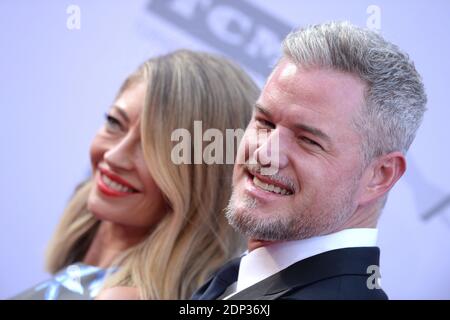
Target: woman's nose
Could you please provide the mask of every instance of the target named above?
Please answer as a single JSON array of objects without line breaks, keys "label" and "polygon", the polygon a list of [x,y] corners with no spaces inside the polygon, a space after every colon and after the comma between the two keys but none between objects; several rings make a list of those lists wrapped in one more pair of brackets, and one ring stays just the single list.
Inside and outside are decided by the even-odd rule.
[{"label": "woman's nose", "polygon": [[126,137],[107,150],[104,154],[104,159],[107,164],[112,168],[124,170],[132,170],[134,165],[133,159],[134,157],[134,151],[136,146],[136,142],[134,142],[130,137]]}]

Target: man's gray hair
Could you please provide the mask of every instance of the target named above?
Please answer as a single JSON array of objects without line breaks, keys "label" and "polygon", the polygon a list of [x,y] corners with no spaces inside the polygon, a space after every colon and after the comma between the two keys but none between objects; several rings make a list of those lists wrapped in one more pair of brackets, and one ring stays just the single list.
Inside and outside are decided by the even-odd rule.
[{"label": "man's gray hair", "polygon": [[347,22],[333,22],[324,24],[312,26],[292,32],[287,36],[283,43],[284,55],[297,64],[306,67],[322,67],[350,73],[358,76],[366,82],[365,104],[362,108],[362,112],[356,117],[354,123],[358,132],[363,136],[362,150],[365,164],[377,156],[394,151],[406,152],[414,139],[417,130],[422,120],[427,100],[422,80],[413,63],[406,53],[402,52],[396,45],[388,42],[375,32],[355,26]]}]

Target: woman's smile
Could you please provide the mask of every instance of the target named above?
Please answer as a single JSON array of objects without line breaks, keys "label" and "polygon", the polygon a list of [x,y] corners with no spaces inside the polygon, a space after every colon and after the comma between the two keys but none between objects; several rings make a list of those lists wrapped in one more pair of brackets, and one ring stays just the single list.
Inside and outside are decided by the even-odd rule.
[{"label": "woman's smile", "polygon": [[110,171],[104,168],[100,167],[99,166],[96,180],[98,188],[102,193],[108,196],[118,197],[127,196],[135,193],[139,193],[140,191],[122,178],[116,175]]}]

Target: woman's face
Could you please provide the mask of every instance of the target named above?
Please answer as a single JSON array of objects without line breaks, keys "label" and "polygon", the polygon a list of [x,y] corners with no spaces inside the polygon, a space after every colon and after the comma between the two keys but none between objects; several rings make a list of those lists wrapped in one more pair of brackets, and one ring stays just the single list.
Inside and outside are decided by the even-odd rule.
[{"label": "woman's face", "polygon": [[114,103],[113,107],[108,112],[104,126],[98,131],[92,143],[90,151],[91,161],[95,182],[88,199],[88,208],[97,218],[120,224],[129,227],[150,228],[156,224],[166,212],[165,202],[161,192],[155,183],[147,168],[141,145],[140,124],[140,119],[144,104],[146,86],[143,82],[133,84],[122,93]]}]

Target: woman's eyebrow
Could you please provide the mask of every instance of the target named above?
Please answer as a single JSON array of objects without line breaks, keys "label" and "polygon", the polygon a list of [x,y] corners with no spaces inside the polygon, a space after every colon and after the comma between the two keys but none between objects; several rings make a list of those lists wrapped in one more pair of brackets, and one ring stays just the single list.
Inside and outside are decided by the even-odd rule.
[{"label": "woman's eyebrow", "polygon": [[120,107],[116,105],[115,104],[112,108],[116,109],[121,115],[125,120],[128,124],[130,122],[129,118],[126,112]]}]

